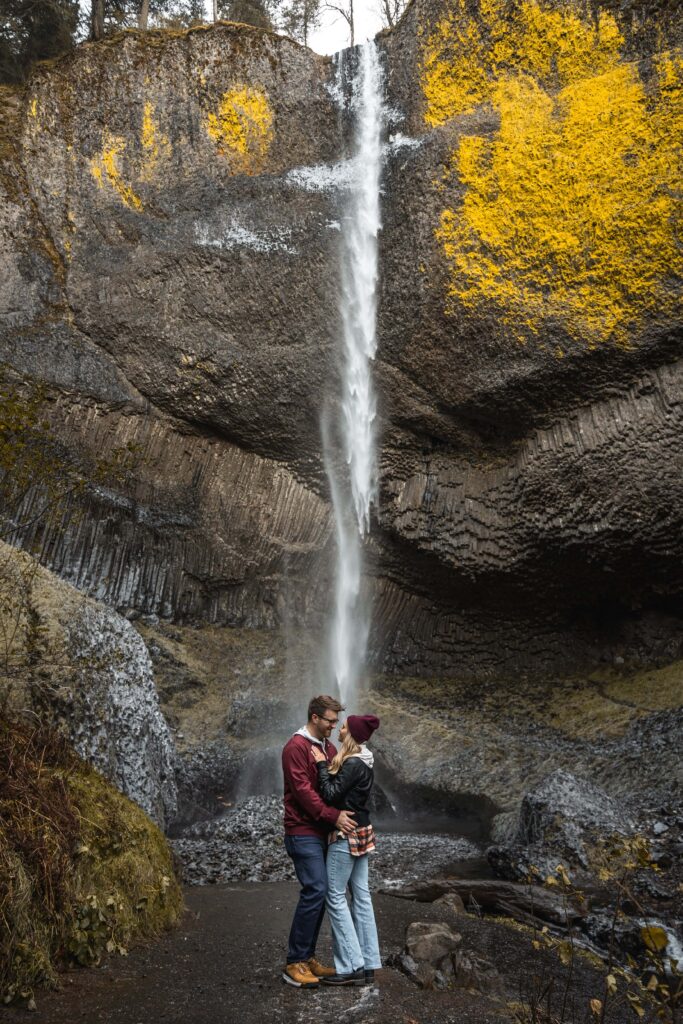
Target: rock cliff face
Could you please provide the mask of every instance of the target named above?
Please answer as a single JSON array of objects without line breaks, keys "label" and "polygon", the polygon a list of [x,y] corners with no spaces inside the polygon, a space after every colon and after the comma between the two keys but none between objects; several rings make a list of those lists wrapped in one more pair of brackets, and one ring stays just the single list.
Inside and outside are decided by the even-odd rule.
[{"label": "rock cliff face", "polygon": [[[406,112],[406,130],[422,142],[393,161],[388,173],[383,268],[380,376],[401,377],[403,390],[386,388],[382,525],[394,542],[386,576],[426,581],[421,609],[408,627],[420,652],[439,646],[457,666],[463,648],[485,673],[572,657],[663,651],[657,635],[670,612],[678,619],[681,581],[671,546],[681,527],[663,495],[678,490],[681,377],[680,285],[683,266],[676,237],[675,153],[681,121],[681,64],[673,24],[631,13],[621,21],[602,4],[590,19],[574,4],[453,2],[443,5],[413,3],[399,32],[388,38],[391,101]],[[665,629],[680,643],[680,627],[669,620]]]},{"label": "rock cliff face", "polygon": [[[377,380],[381,417],[381,504],[369,552],[375,600],[374,656],[377,667],[408,674],[451,673],[475,677],[562,670],[619,656],[647,662],[677,657],[683,643],[680,278],[683,267],[676,231],[676,146],[682,124],[683,68],[674,18],[598,5],[591,16],[577,3],[414,0],[397,31],[382,37],[390,114],[384,194]],[[221,25],[180,34],[132,32],[37,70],[24,94],[4,96],[0,216],[5,258],[0,293],[0,357],[18,373],[48,382],[53,398],[51,417],[65,445],[78,454],[133,442],[139,457],[132,483],[115,490],[92,489],[83,516],[60,538],[39,529],[28,539],[61,574],[119,608],[235,625],[320,624],[328,599],[332,533],[321,455],[319,416],[335,393],[339,214],[348,184],[349,111],[344,99],[351,54],[335,64],[278,37],[244,27]]]}]

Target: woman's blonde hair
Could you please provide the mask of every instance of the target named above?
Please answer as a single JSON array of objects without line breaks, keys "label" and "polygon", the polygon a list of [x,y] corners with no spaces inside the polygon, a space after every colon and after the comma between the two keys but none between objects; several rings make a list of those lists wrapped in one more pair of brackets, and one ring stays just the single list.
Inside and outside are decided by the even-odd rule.
[{"label": "woman's blonde hair", "polygon": [[361,752],[361,747],[348,730],[347,734],[339,750],[332,761],[328,769],[329,774],[337,774],[346,759]]}]

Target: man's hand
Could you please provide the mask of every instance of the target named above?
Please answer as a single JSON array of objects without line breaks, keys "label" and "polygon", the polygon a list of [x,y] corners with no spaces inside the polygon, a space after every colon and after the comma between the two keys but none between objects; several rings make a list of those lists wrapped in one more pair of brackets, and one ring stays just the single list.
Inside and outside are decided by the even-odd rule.
[{"label": "man's hand", "polygon": [[336,822],[336,827],[343,831],[346,835],[351,833],[357,828],[354,816],[349,811],[342,810]]},{"label": "man's hand", "polygon": [[311,753],[314,760],[317,763],[325,762],[326,758],[320,747],[312,743],[311,748]]}]

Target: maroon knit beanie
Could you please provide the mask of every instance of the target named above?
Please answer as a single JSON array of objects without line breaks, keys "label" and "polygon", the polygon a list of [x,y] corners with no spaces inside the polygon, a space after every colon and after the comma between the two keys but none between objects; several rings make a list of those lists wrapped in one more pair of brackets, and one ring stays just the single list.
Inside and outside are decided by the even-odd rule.
[{"label": "maroon knit beanie", "polygon": [[372,715],[360,716],[351,715],[346,718],[346,723],[352,737],[357,743],[362,744],[366,742],[375,730],[379,728],[380,721],[376,716]]}]

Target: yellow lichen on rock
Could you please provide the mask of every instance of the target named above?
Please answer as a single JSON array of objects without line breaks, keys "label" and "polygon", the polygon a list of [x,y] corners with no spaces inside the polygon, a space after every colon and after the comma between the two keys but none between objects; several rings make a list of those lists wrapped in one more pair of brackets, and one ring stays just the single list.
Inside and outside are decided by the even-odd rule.
[{"label": "yellow lichen on rock", "polygon": [[106,180],[116,192],[123,203],[128,207],[140,212],[143,208],[142,201],[131,186],[124,180],[119,165],[126,150],[126,141],[121,137],[105,132],[102,149],[99,155],[90,161],[91,172],[98,185],[103,188]]},{"label": "yellow lichen on rock", "polygon": [[422,59],[422,84],[426,102],[425,121],[432,127],[440,125],[456,115],[469,112],[482,102],[491,99],[499,79],[508,75],[512,69],[532,75],[542,83],[562,87],[590,75],[599,74],[615,66],[619,60],[623,38],[613,17],[603,11],[595,23],[581,17],[569,7],[565,10],[551,9],[534,0],[525,0],[513,9],[503,0],[480,0],[480,18],[470,17],[468,0],[453,0],[450,13],[439,21],[426,38]]},{"label": "yellow lichen on rock", "polygon": [[653,61],[654,74],[646,90],[636,65],[622,60],[623,38],[613,17],[604,12],[592,21],[570,4],[559,10],[539,0],[524,0],[516,7],[502,0],[481,0],[476,18],[466,0],[452,0],[447,14],[424,37],[421,69],[426,123],[434,128],[485,103],[492,106],[500,118],[499,133],[460,137],[445,177],[434,185],[441,191],[455,187],[458,199],[443,210],[435,233],[449,264],[448,310],[495,306],[510,334],[523,342],[552,323],[561,323],[568,336],[594,344],[610,339],[627,346],[632,331],[651,313],[668,316],[679,306],[683,255],[677,240],[680,139],[683,133],[682,68],[680,57],[666,53]]},{"label": "yellow lichen on rock", "polygon": [[430,36],[424,54],[422,83],[427,105],[425,120],[431,126],[438,126],[459,113],[466,113],[483,100],[487,94],[487,76],[484,44],[476,24],[470,20],[460,24],[456,17],[443,19]]},{"label": "yellow lichen on rock", "polygon": [[472,308],[484,303],[495,302],[512,334],[523,340],[550,320],[562,321],[567,332],[577,339],[628,341],[628,332],[648,311],[671,312],[681,302],[674,279],[683,273],[683,255],[676,240],[675,222],[681,208],[676,196],[676,152],[683,128],[680,105],[681,65],[667,57],[659,63],[659,88],[648,98],[635,66],[624,64],[602,75],[567,86],[553,100],[534,79],[525,75],[500,79],[491,98],[500,116],[500,130],[495,138],[463,137],[453,155],[453,169],[465,190],[458,208],[444,210],[436,233],[450,265],[449,298],[454,305]]},{"label": "yellow lichen on rock", "polygon": [[141,140],[144,156],[142,176],[145,180],[152,177],[160,161],[167,159],[171,154],[171,145],[167,136],[161,132],[155,118],[155,106],[149,101],[144,104]]},{"label": "yellow lichen on rock", "polygon": [[222,96],[217,113],[209,113],[206,122],[206,130],[216,145],[219,153],[230,161],[232,169],[237,173],[253,174],[262,170],[272,142],[274,115],[266,94],[257,88],[241,85],[228,91]]}]

